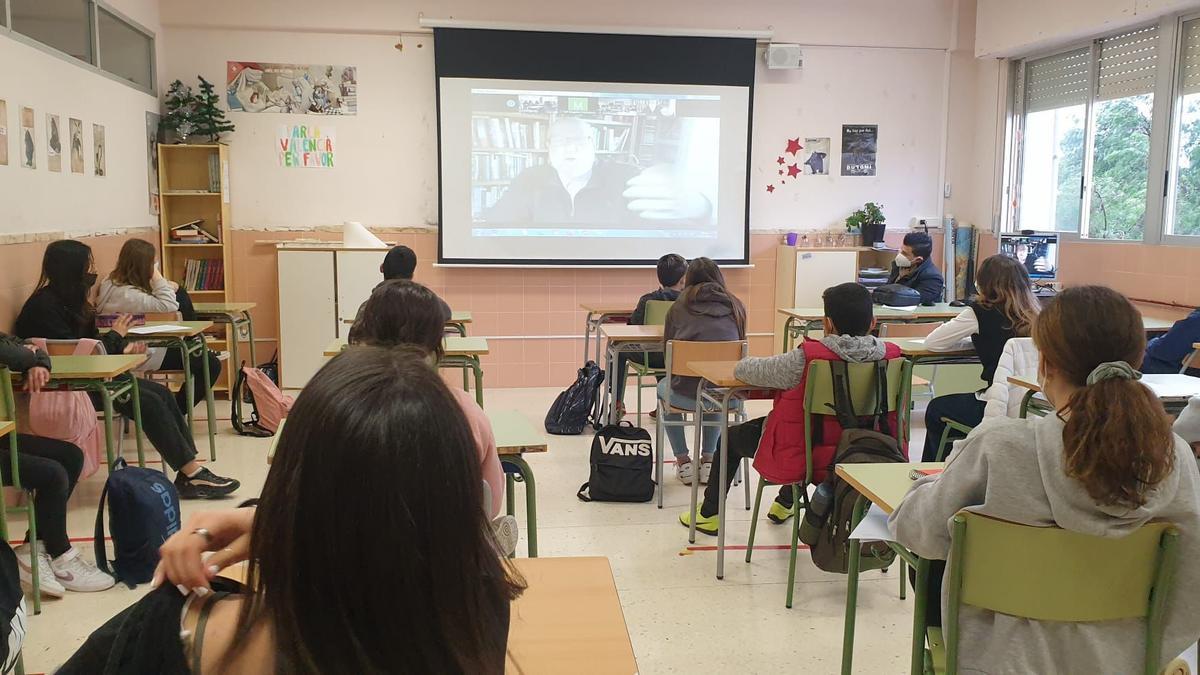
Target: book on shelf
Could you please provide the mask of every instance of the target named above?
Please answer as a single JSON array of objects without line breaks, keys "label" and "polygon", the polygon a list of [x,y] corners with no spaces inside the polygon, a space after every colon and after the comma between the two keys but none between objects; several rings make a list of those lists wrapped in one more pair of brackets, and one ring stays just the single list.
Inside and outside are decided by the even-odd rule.
[{"label": "book on shelf", "polygon": [[187,259],[185,264],[184,289],[190,291],[224,290],[223,259]]},{"label": "book on shelf", "polygon": [[213,152],[208,154],[208,168],[209,192],[216,193],[221,192],[220,162],[219,153]]},{"label": "book on shelf", "polygon": [[548,127],[548,123],[538,120],[514,119],[510,117],[475,117],[472,121],[472,136],[473,148],[480,150],[507,150],[526,151],[546,149]]},{"label": "book on shelf", "polygon": [[220,243],[219,238],[206,230],[201,226],[205,219],[198,219],[175,226],[170,228],[170,242],[178,244],[197,244]]}]

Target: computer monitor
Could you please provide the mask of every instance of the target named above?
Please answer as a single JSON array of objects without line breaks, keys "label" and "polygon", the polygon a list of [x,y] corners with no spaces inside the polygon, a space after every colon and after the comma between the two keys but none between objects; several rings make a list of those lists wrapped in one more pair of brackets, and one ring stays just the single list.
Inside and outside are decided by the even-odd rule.
[{"label": "computer monitor", "polygon": [[1016,259],[1024,266],[1033,280],[1038,281],[1056,280],[1058,271],[1059,234],[1037,234],[1007,233],[1000,235],[1000,254]]}]

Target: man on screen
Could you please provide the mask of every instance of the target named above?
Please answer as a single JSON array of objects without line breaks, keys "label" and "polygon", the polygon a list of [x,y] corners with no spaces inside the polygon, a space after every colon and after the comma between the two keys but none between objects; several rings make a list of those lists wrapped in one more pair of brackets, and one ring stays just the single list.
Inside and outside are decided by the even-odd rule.
[{"label": "man on screen", "polygon": [[1030,242],[1020,241],[1016,246],[1015,254],[1016,258],[1026,269],[1031,274],[1045,274],[1053,271],[1043,251],[1037,249],[1044,249],[1044,244],[1039,247]]},{"label": "man on screen", "polygon": [[486,216],[487,222],[498,223],[620,225],[646,221],[677,220],[707,222],[713,213],[711,203],[703,194],[682,184],[668,166],[654,166],[643,170],[633,165],[596,160],[594,127],[585,120],[567,117],[558,119],[549,130],[549,163],[528,168],[521,172]]}]

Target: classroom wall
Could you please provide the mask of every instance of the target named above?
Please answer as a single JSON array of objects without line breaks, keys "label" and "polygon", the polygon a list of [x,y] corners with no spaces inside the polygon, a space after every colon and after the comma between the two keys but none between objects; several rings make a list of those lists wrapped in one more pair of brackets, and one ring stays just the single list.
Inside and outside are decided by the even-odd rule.
[{"label": "classroom wall", "polygon": [[1056,0],[1049,2],[1042,0],[978,0],[978,33],[975,49],[977,56],[1006,57],[1024,56],[1123,29],[1149,23],[1167,14],[1200,8],[1198,0]]}]

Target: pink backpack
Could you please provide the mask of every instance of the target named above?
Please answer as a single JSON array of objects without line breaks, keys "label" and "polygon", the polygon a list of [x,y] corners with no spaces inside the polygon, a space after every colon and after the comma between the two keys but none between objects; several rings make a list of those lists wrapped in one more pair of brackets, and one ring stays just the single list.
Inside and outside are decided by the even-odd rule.
[{"label": "pink backpack", "polygon": [[[279,427],[282,420],[286,418],[294,402],[294,397],[283,394],[273,381],[259,368],[250,367],[243,364],[231,396],[233,406],[232,423],[238,434],[263,437],[273,435]],[[241,407],[244,398],[252,407],[249,421],[243,419]]]},{"label": "pink backpack", "polygon": [[[84,462],[80,478],[84,478],[96,472],[99,467],[103,443],[103,427],[97,422],[97,414],[87,393],[80,391],[43,391],[38,393],[21,396],[28,399],[28,412],[21,417],[24,433],[71,442],[82,449]],[[95,353],[97,340],[80,339],[74,348],[73,355],[89,355]],[[29,340],[41,350],[46,350],[46,341],[40,337]]]}]

